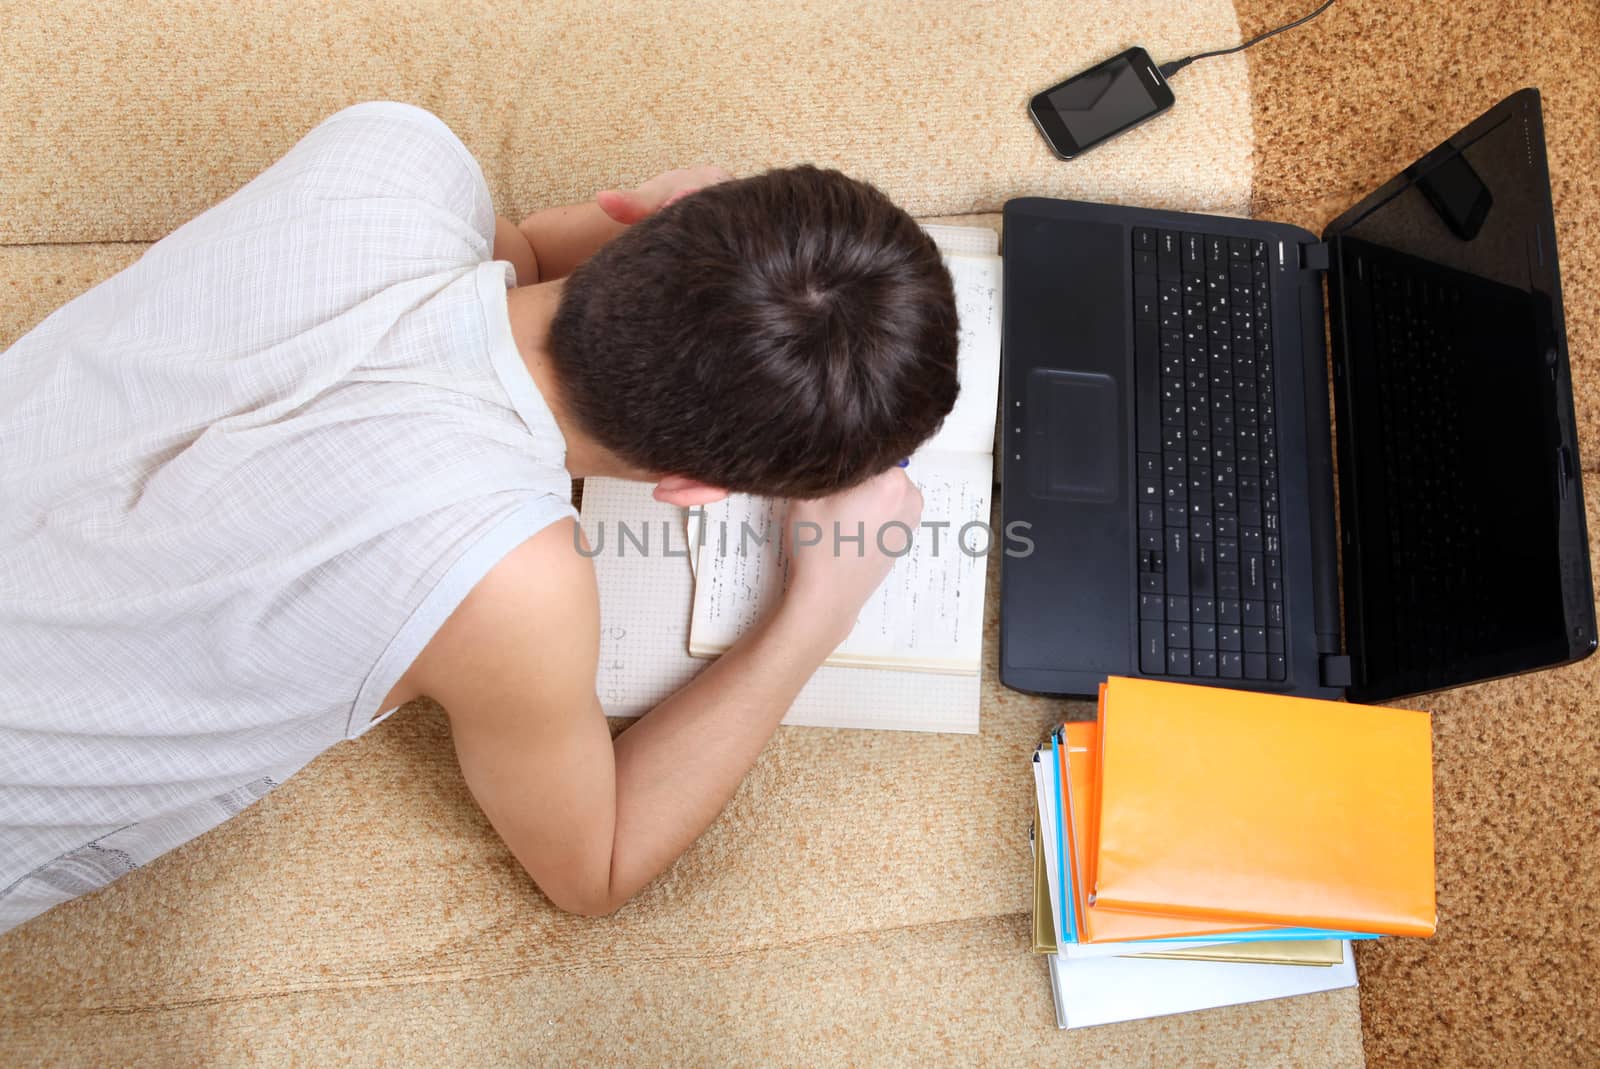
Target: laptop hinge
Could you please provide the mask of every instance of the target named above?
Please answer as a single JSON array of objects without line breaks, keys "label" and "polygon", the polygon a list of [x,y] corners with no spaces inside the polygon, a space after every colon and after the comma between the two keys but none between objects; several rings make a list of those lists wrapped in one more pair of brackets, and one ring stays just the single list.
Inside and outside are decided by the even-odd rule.
[{"label": "laptop hinge", "polygon": [[1327,243],[1318,242],[1299,246],[1300,252],[1300,265],[1302,269],[1314,271],[1328,271],[1330,264],[1330,255]]},{"label": "laptop hinge", "polygon": [[1349,687],[1352,681],[1352,661],[1348,655],[1334,654],[1323,654],[1319,660],[1319,672],[1321,685],[1328,688],[1343,689]]}]

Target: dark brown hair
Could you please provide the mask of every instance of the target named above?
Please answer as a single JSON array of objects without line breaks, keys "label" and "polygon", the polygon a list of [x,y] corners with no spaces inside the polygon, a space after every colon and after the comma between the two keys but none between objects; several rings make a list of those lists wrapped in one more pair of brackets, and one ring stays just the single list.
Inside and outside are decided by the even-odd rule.
[{"label": "dark brown hair", "polygon": [[569,413],[592,438],[627,463],[654,474],[680,474],[727,489],[773,496],[818,497],[855,484],[905,458],[937,429],[957,397],[957,318],[950,278],[935,243],[878,189],[834,171],[800,166],[710,186],[635,224],[569,276],[550,330],[548,347]]}]

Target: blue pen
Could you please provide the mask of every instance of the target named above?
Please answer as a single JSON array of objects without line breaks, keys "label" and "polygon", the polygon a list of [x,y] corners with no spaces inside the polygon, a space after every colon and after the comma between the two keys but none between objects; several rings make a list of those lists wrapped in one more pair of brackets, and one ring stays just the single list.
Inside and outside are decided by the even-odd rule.
[{"label": "blue pen", "polygon": [[897,466],[901,468],[907,468],[909,465],[909,459],[902,459],[902,460],[898,462]]}]

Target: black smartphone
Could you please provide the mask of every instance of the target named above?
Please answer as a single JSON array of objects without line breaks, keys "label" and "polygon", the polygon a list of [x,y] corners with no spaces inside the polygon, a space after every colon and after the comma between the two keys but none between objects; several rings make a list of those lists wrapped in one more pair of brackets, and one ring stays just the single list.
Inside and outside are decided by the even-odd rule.
[{"label": "black smartphone", "polygon": [[1175,100],[1171,89],[1144,48],[1134,47],[1036,95],[1029,104],[1030,113],[1056,157],[1069,160],[1085,151],[1170,108]]},{"label": "black smartphone", "polygon": [[1454,154],[1434,163],[1427,157],[1403,173],[1415,180],[1417,186],[1451,232],[1462,241],[1471,241],[1479,234],[1494,203],[1490,190],[1463,155],[1451,148]]}]

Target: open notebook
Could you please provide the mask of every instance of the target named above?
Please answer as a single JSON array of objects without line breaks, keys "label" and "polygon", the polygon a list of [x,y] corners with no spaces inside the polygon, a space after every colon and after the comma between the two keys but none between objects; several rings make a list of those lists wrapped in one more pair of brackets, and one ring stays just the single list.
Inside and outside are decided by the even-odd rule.
[{"label": "open notebook", "polygon": [[[699,541],[685,538],[686,511],[654,501],[647,484],[597,478],[585,480],[580,519],[593,547],[602,529],[609,540],[594,560],[600,599],[601,652],[596,691],[608,716],[640,717],[700,672],[706,662],[689,654],[690,619],[696,583],[686,547]],[[808,681],[783,721],[790,725],[968,733],[978,731],[980,691],[978,674],[953,675],[825,665]],[[997,235],[987,228],[927,226],[928,231],[948,256],[995,257]],[[648,531],[654,540],[650,553],[638,552],[634,544],[618,544],[618,524],[627,523],[635,532]],[[998,378],[998,366],[988,387],[990,438],[982,446],[986,464],[992,444],[993,410]],[[983,562],[978,560],[977,613],[981,624]],[[998,331],[999,295],[995,293],[994,306]]]},{"label": "open notebook", "polygon": [[[909,548],[862,611],[850,636],[827,660],[829,664],[975,676],[981,660],[986,555],[996,535],[989,527],[1000,351],[1000,257],[948,254],[945,261],[954,281],[960,324],[959,397],[938,433],[911,458],[907,471],[924,496],[922,527],[911,536],[893,529],[883,533],[882,542],[893,553]],[[689,649],[695,656],[716,656],[729,648],[781,595],[790,561],[787,539],[780,536],[786,512],[785,503],[738,494],[705,509],[703,520],[689,525],[698,557]],[[832,532],[823,534],[817,552],[833,552]],[[843,542],[839,552],[859,552],[854,543]],[[877,532],[856,532],[872,542]]]}]

